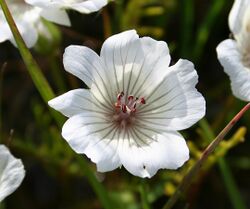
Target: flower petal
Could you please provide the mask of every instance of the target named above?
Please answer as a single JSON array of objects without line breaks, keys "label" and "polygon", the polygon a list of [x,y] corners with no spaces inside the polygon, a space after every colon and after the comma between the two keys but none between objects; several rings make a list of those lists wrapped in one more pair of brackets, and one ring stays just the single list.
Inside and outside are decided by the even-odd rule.
[{"label": "flower petal", "polygon": [[[185,141],[181,135],[177,132],[171,131],[161,134],[150,133],[150,131],[146,131],[140,132],[134,132],[136,133],[131,132],[130,137],[126,138],[121,145],[119,150],[119,154],[122,164],[128,171],[134,175],[141,177],[152,177],[160,169],[176,169],[183,165],[189,158],[189,151]],[[137,137],[145,138],[145,133],[150,134],[155,138],[148,146],[138,146],[135,144],[131,144],[131,140],[138,140]]]},{"label": "flower petal", "polygon": [[198,77],[196,72],[192,63],[187,60],[180,59],[176,64],[168,69],[169,73],[162,79],[163,81],[155,87],[147,97],[145,97],[146,103],[145,105],[140,106],[137,113],[138,115],[139,122],[144,125],[153,127],[157,129],[163,129],[180,130],[185,129],[189,127],[195,123],[203,117],[205,113],[205,101],[203,97],[197,90],[195,87],[198,81]]},{"label": "flower petal", "polygon": [[99,113],[107,114],[109,113],[109,109],[102,105],[102,103],[95,98],[93,94],[91,94],[89,90],[83,89],[75,89],[77,90],[72,90],[64,94],[53,99],[48,102],[49,106],[59,111],[64,115],[68,117],[70,117],[84,112],[91,111]]},{"label": "flower petal", "polygon": [[99,10],[103,7],[108,3],[107,0],[87,0],[80,2],[78,1],[80,0],[74,0],[76,1],[72,1],[72,3],[66,5],[66,8],[69,8],[77,11],[81,13],[85,13],[87,14],[93,12],[95,12]]},{"label": "flower petal", "polygon": [[55,8],[46,8],[42,10],[40,15],[49,21],[62,25],[66,26],[70,26],[71,25],[70,20],[66,11]]},{"label": "flower petal", "polygon": [[112,106],[115,95],[111,96],[110,91],[111,86],[110,83],[111,78],[107,76],[106,70],[104,66],[102,66],[100,58],[94,51],[86,47],[82,46],[71,45],[65,49],[65,52],[63,57],[63,61],[66,72],[67,71],[78,77],[88,85],[95,96],[106,105],[108,104]]},{"label": "flower petal", "polygon": [[12,36],[12,34],[11,33],[8,25],[4,23],[3,24],[1,20],[0,22],[1,28],[0,39],[0,43],[10,39]]},{"label": "flower petal", "polygon": [[[132,31],[126,31],[116,35],[114,35],[107,39],[104,43],[102,47],[100,56],[103,62],[103,65],[107,68],[106,72],[108,77],[113,78],[111,87],[112,86],[116,87],[112,89],[114,95],[116,95],[120,92],[125,90],[125,85],[123,81],[123,77],[125,73],[127,64],[128,65],[132,66],[131,65],[134,61],[134,56],[133,56],[137,50],[133,47],[136,47],[138,42],[138,36],[134,30],[130,30]],[[131,52],[133,51],[132,55],[131,57],[130,50],[131,47]]]},{"label": "flower petal", "polygon": [[242,63],[240,51],[239,53],[238,49],[237,44],[234,40],[228,39],[222,42],[218,45],[216,49],[217,51],[217,55],[220,62],[224,69],[225,73],[227,73],[228,74],[230,78],[232,91],[234,95],[235,96],[240,99],[246,101],[250,101],[250,69],[245,67]]},{"label": "flower petal", "polygon": [[33,5],[44,8],[61,10],[64,9],[70,9],[75,10],[81,13],[88,13],[95,12],[99,10],[107,4],[109,2],[106,0],[71,0],[65,1],[57,0],[53,1],[47,0],[26,0],[26,2],[32,5]]},{"label": "flower petal", "polygon": [[[29,48],[33,47],[36,43],[38,39],[38,32],[36,28],[31,24],[28,23],[24,21],[18,21],[20,20],[16,21],[16,24],[23,39],[28,48]],[[17,45],[15,41],[13,36],[11,36],[9,40],[10,40],[13,45],[17,47]]]},{"label": "flower petal", "polygon": [[[113,94],[117,95],[118,92],[126,91],[125,94],[127,95],[131,94],[139,97],[142,91],[146,91],[156,85],[167,72],[166,69],[169,64],[170,60],[169,51],[166,43],[161,41],[156,41],[148,37],[139,38],[135,30],[129,30],[113,36],[109,38],[105,41],[101,50],[101,58],[107,70],[108,77],[114,78],[114,83],[111,85],[117,87],[113,89],[112,88]],[[164,68],[159,66],[164,66]]]},{"label": "flower petal", "polygon": [[86,154],[93,162],[97,163],[97,167],[99,171],[109,171],[117,168],[120,164],[119,158],[116,152],[117,143],[119,142],[118,131],[114,124],[106,117],[103,114],[91,112],[88,112],[76,115],[67,120],[62,129],[62,135],[66,140],[75,152],[82,154]]},{"label": "flower petal", "polygon": [[139,65],[140,69],[132,76],[131,81],[131,90],[130,94],[139,96],[140,97],[145,96],[153,89],[157,86],[168,73],[168,67],[170,63],[170,56],[168,46],[166,42],[161,41],[157,41],[149,37],[140,38],[141,49],[138,53],[142,54],[142,58],[138,58],[143,61]]},{"label": "flower petal", "polygon": [[47,7],[51,1],[49,0],[24,0],[25,2],[31,5],[40,7],[44,8],[42,7]]},{"label": "flower petal", "polygon": [[21,160],[14,158],[9,151],[4,145],[0,145],[0,160],[1,158],[0,165],[0,202],[7,196],[14,192],[20,185],[25,175],[25,171],[22,163]]},{"label": "flower petal", "polygon": [[[38,11],[37,10],[25,5],[24,6],[20,6],[19,11],[17,11],[17,5],[10,5],[10,8],[13,14],[17,27],[27,46],[29,48],[33,47],[37,41],[38,37],[38,33],[34,26],[34,23],[37,19],[37,15],[33,14]],[[0,21],[1,29],[0,38],[0,42],[5,42],[3,41],[10,40],[16,47],[16,43],[13,36],[11,31],[3,14],[1,10],[0,12]],[[32,22],[31,23],[27,21],[27,15],[29,15],[32,20]]]},{"label": "flower petal", "polygon": [[[121,132],[100,114],[88,112],[83,114],[76,115],[67,120],[62,129],[62,134],[74,151],[81,154],[86,154],[91,160],[97,164],[98,171],[103,172],[112,170],[123,164],[126,169],[134,175],[142,177],[151,177],[161,168],[175,169],[181,166],[189,157],[189,152],[185,141],[181,135],[176,132],[171,131],[161,134],[145,129],[131,131],[130,138],[126,137],[126,134]],[[138,145],[135,141],[139,141],[139,137],[145,140],[148,134],[155,138],[148,146],[142,144]]]},{"label": "flower petal", "polygon": [[236,35],[241,31],[244,17],[246,10],[249,10],[250,8],[250,1],[248,0],[235,0],[232,8],[229,15],[229,26],[231,31],[232,31],[234,35]]}]

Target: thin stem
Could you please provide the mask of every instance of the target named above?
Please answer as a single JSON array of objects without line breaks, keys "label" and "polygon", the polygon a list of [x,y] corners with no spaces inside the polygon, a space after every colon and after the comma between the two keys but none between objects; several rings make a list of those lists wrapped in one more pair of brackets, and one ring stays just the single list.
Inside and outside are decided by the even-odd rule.
[{"label": "thin stem", "polygon": [[41,95],[46,102],[54,97],[54,95],[49,85],[42,74],[40,69],[36,62],[33,58],[24,41],[14,21],[5,1],[6,0],[0,0],[1,6],[3,11],[11,30],[18,47],[18,48],[23,59],[34,82]]},{"label": "thin stem", "polygon": [[[238,188],[232,175],[230,168],[224,158],[223,157],[218,160],[218,164],[226,189],[227,192],[230,198],[230,200],[235,209],[245,209],[247,208],[244,203],[242,199]],[[206,119],[202,119],[199,123],[206,137],[209,139],[215,138],[215,135],[209,124]]]},{"label": "thin stem", "polygon": [[193,28],[194,18],[194,1],[192,0],[182,0],[181,3],[182,3],[181,12],[181,16],[183,17],[181,23],[182,24],[181,27],[182,32],[180,34],[180,40],[181,46],[180,44],[181,50],[180,55],[183,56],[187,56],[189,55],[191,39],[192,37]]},{"label": "thin stem", "polygon": [[[92,170],[90,169],[88,164],[86,160],[85,160],[83,156],[79,155],[77,155],[77,161],[84,171],[84,173],[92,187],[95,192],[99,198],[99,199],[102,204],[102,206],[106,209],[110,209],[114,208],[111,203],[110,201],[110,197],[109,197],[108,193],[102,185],[97,179],[95,175],[94,175]],[[89,169],[86,169],[87,168]]]},{"label": "thin stem", "polygon": [[228,193],[233,206],[236,209],[247,209],[246,205],[244,203],[236,185],[230,169],[227,163],[224,158],[220,158],[222,159],[219,159],[219,163],[221,172],[223,178],[222,178],[227,188],[227,191]]},{"label": "thin stem", "polygon": [[124,8],[125,8],[124,4],[124,0],[116,0],[115,2],[115,6],[114,13],[115,11],[114,17],[113,21],[112,19],[113,32],[117,33],[120,32],[122,23],[122,16],[124,13]]},{"label": "thin stem", "polygon": [[205,17],[197,32],[196,39],[195,44],[196,42],[193,52],[193,58],[194,60],[198,60],[201,56],[204,50],[203,51],[205,43],[206,44],[212,30],[211,30],[214,24],[221,13],[222,9],[223,9],[225,4],[228,1],[224,0],[214,0],[207,15]]},{"label": "thin stem", "polygon": [[180,197],[188,189],[192,182],[193,178],[197,175],[201,168],[203,164],[207,159],[209,156],[215,149],[218,145],[224,138],[225,136],[238,121],[243,115],[250,107],[250,103],[249,103],[229,122],[227,125],[217,136],[209,145],[204,151],[201,156],[200,158],[189,171],[185,176],[180,184],[177,188],[175,192],[171,197],[168,202],[164,205],[163,209],[169,209],[173,207],[176,202]]},{"label": "thin stem", "polygon": [[[35,85],[41,96],[46,103],[55,96],[47,81],[43,75],[41,70],[40,68],[32,56],[32,55],[26,45],[18,29],[10,12],[5,1],[6,0],[0,0],[0,3],[5,16],[13,35],[18,47],[20,53],[26,66],[29,73]],[[52,114],[52,115],[60,126],[62,125],[63,118],[59,114],[54,111],[50,110]]]},{"label": "thin stem", "polygon": [[106,39],[112,35],[111,23],[110,20],[109,13],[107,12],[107,8],[103,8],[102,14],[103,20],[104,36],[105,40]]},{"label": "thin stem", "polygon": [[[55,96],[40,68],[36,62],[33,57],[20,34],[11,14],[5,1],[6,0],[0,0],[0,4],[11,30],[17,44],[18,48],[27,68],[30,75],[35,85],[43,99],[45,103],[49,100],[55,97]],[[82,157],[78,157],[77,159],[84,170],[87,178],[100,200],[102,204],[105,209],[111,209],[112,207],[110,200],[105,189],[102,185],[98,180],[95,175],[89,167],[87,161]],[[63,119],[61,115],[59,115],[54,111],[52,111],[52,115],[56,120],[59,126],[61,126]]]},{"label": "thin stem", "polygon": [[140,191],[142,206],[143,209],[151,209],[150,204],[148,200],[147,192],[146,189],[147,191],[146,185],[144,179],[142,179],[141,182],[139,190]]}]

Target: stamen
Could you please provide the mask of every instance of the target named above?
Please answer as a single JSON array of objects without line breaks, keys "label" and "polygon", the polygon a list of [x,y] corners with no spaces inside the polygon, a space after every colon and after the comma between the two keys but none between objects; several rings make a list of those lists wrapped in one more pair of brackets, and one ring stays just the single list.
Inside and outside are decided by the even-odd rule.
[{"label": "stamen", "polygon": [[136,108],[138,108],[139,104],[144,104],[146,103],[144,97],[138,98],[140,97],[134,97],[133,95],[129,95],[126,100],[124,97],[124,92],[122,92],[117,95],[117,102],[115,104],[115,108],[116,108],[122,112],[122,113],[127,115],[128,116],[123,115],[122,117],[127,118],[131,113],[135,113],[136,112]]},{"label": "stamen", "polygon": [[144,98],[142,97],[140,100],[141,105],[142,104],[146,104],[146,102]]},{"label": "stamen", "polygon": [[122,92],[118,94],[117,99],[119,101],[121,101],[121,99],[124,95],[124,92]]},{"label": "stamen", "polygon": [[128,100],[131,101],[129,100],[133,100],[134,96],[130,95],[129,97],[128,95]]},{"label": "stamen", "polygon": [[124,104],[122,104],[122,109],[123,113],[126,113],[127,111],[127,106]]}]

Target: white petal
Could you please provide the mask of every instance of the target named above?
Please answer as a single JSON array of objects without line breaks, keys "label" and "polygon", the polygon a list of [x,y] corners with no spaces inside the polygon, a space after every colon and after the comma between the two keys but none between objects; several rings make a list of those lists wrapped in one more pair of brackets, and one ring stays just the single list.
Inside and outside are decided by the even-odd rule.
[{"label": "white petal", "polygon": [[[33,47],[36,43],[38,39],[38,32],[36,28],[33,25],[23,21],[16,21],[16,24],[23,39],[28,48],[29,48]],[[17,46],[13,36],[10,39],[13,45]]]},{"label": "white petal", "polygon": [[98,113],[91,112],[88,112],[76,115],[67,120],[62,129],[62,135],[66,140],[75,152],[82,154],[86,154],[92,161],[96,163],[99,171],[109,171],[117,168],[120,164],[119,158],[116,152],[117,142],[118,144],[119,139],[117,135],[118,133],[115,125],[111,122],[109,118],[102,114]]},{"label": "white petal", "polygon": [[96,100],[89,90],[83,89],[75,89],[77,90],[72,90],[64,94],[53,99],[48,102],[49,106],[50,106],[63,114],[68,117],[70,117],[83,112],[92,111],[108,113],[108,109],[103,106],[98,100]]},{"label": "white petal", "polygon": [[112,88],[113,94],[118,94],[117,93],[122,91],[126,91],[125,94],[127,95],[131,94],[139,97],[143,90],[143,93],[157,84],[167,72],[166,69],[169,64],[170,60],[169,51],[166,43],[161,41],[156,41],[148,37],[140,38],[138,36],[134,30],[129,30],[113,36],[109,38],[105,41],[101,50],[101,57],[106,67],[109,77],[115,78],[112,86],[117,87],[113,90]]},{"label": "white petal", "polygon": [[[171,131],[161,134],[145,129],[138,130],[136,129],[127,137],[112,125],[107,118],[103,117],[103,115],[89,112],[87,113],[76,115],[70,118],[63,127],[62,134],[74,151],[81,154],[86,154],[91,160],[97,164],[98,171],[103,172],[112,170],[118,167],[122,164],[126,169],[134,175],[142,177],[151,177],[160,169],[176,169],[181,166],[189,157],[189,152],[184,139],[181,135],[176,132]],[[148,145],[144,144],[137,145],[136,141],[143,140],[150,135],[155,139]]]},{"label": "white petal", "polygon": [[100,100],[107,105],[113,105],[113,102],[110,100],[113,100],[112,96],[115,97],[116,95],[111,96],[110,89],[110,81],[111,77],[107,77],[105,66],[102,66],[100,58],[94,51],[86,47],[82,46],[71,45],[65,49],[65,52],[63,56],[63,60],[64,66],[66,70],[79,78],[87,84],[96,97]]},{"label": "white petal", "polygon": [[54,8],[46,8],[42,10],[41,15],[43,17],[49,21],[53,21],[52,22],[66,26],[70,26],[71,25],[70,20],[66,11],[60,9]]},{"label": "white petal", "polygon": [[14,192],[20,185],[25,175],[25,171],[22,163],[21,160],[14,158],[9,151],[4,145],[0,145],[0,195],[0,202],[7,196]]},{"label": "white petal", "polygon": [[34,6],[43,7],[41,8],[46,7],[50,4],[51,1],[49,0],[24,0],[25,2]]},{"label": "white petal", "polygon": [[0,22],[1,26],[0,39],[0,43],[6,41],[6,40],[10,40],[10,39],[12,36],[11,32],[8,25],[1,22],[3,21],[0,21]]},{"label": "white petal", "polygon": [[223,67],[225,72],[229,75],[231,83],[231,87],[234,95],[235,96],[240,99],[246,101],[250,101],[250,69],[243,66],[241,59],[241,55],[237,48],[237,44],[234,40],[228,39],[220,43],[217,47],[217,55],[220,62]]},{"label": "white petal", "polygon": [[170,61],[170,56],[168,47],[166,42],[161,41],[157,41],[149,37],[140,38],[142,52],[138,52],[142,54],[142,59],[141,57],[142,62],[138,74],[135,73],[131,80],[131,92],[130,94],[139,96],[140,97],[145,96],[161,82],[165,76],[169,73],[168,68]]},{"label": "white petal", "polygon": [[88,13],[95,12],[99,10],[107,4],[109,2],[106,0],[64,0],[66,1],[56,0],[52,1],[46,0],[26,0],[26,2],[32,5],[38,6],[39,7],[53,9],[51,8],[58,9],[70,9],[75,10],[82,13]]},{"label": "white petal", "polygon": [[114,95],[117,95],[119,92],[124,91],[125,87],[124,88],[125,85],[123,81],[123,75],[125,74],[126,68],[127,65],[131,65],[134,61],[134,56],[133,56],[137,50],[133,50],[132,57],[129,50],[138,45],[137,43],[138,41],[138,36],[134,30],[130,30],[132,31],[126,31],[116,35],[114,35],[107,39],[104,43],[101,50],[101,55],[100,55],[104,65],[107,69],[106,72],[108,76],[108,77],[113,78],[112,81],[112,86],[116,88],[112,89]]},{"label": "white petal", "polygon": [[162,79],[163,81],[156,87],[151,92],[145,99],[147,104],[141,106],[137,113],[140,123],[146,126],[154,127],[160,129],[165,129],[180,130],[185,129],[191,126],[203,117],[205,113],[205,101],[203,97],[197,90],[195,87],[198,81],[198,77],[196,72],[192,63],[187,60],[183,60],[181,59],[173,66],[168,69],[169,73]]},{"label": "white petal", "polygon": [[[154,141],[148,145],[142,146],[138,146],[131,144],[129,138],[123,140],[123,142],[120,147],[119,152],[120,157],[122,165],[132,174],[141,177],[152,177],[160,169],[176,169],[183,165],[189,158],[189,151],[185,141],[181,135],[176,132],[167,132],[163,134],[154,134]],[[145,133],[144,131],[141,133],[137,132],[137,135],[143,138],[146,137],[141,134]],[[133,138],[132,134],[129,135]]]},{"label": "white petal", "polygon": [[[36,23],[38,15],[34,13],[39,12],[37,9],[29,8],[31,7],[24,5],[20,5],[19,10],[17,9],[18,5],[12,5],[11,3],[10,8],[16,23],[18,29],[26,44],[29,48],[33,47],[37,41],[38,37],[38,33],[36,28],[34,27],[35,21]],[[0,38],[0,42],[4,41],[9,40],[16,46],[16,42],[15,41],[11,31],[3,14],[1,10],[0,13],[0,23],[1,27]],[[30,16],[28,17],[32,19],[31,20],[26,17]]]},{"label": "white petal", "polygon": [[103,7],[108,3],[107,0],[86,0],[81,2],[78,0],[74,0],[76,1],[72,1],[72,3],[68,3],[66,6],[66,8],[74,9],[75,10],[82,13],[88,13],[95,12],[99,10]]},{"label": "white petal", "polygon": [[235,0],[232,8],[229,15],[229,25],[230,29],[234,34],[235,35],[239,33],[241,31],[244,17],[246,11],[249,10],[250,0]]}]

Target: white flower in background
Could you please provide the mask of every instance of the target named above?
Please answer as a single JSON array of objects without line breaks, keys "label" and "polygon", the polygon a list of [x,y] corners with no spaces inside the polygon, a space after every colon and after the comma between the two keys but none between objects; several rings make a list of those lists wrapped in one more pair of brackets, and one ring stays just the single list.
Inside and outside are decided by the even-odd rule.
[{"label": "white flower in background", "polygon": [[106,0],[26,0],[26,2],[32,5],[40,7],[44,9],[52,9],[56,11],[57,10],[68,9],[75,10],[81,13],[88,13],[95,12],[99,10],[107,4],[109,2]]},{"label": "white flower in background", "polygon": [[233,94],[238,98],[245,101],[250,101],[250,0],[235,0],[235,1],[229,16],[229,25],[230,29],[233,33],[234,39],[229,39],[225,40],[218,45],[217,50],[217,55],[220,62],[223,67],[225,72],[229,75],[231,82],[231,86]]},{"label": "white flower in background", "polygon": [[[67,14],[65,11],[50,9],[52,10],[46,9],[46,10],[36,7],[31,6],[27,4],[22,0],[11,0],[7,1],[9,9],[22,36],[26,44],[29,48],[35,45],[38,38],[38,34],[42,34],[49,37],[49,32],[46,27],[42,21],[41,17],[51,21],[62,25],[69,26],[70,22]],[[1,26],[0,35],[0,43],[9,40],[15,45],[16,45],[14,38],[7,22],[4,15],[2,10],[0,10],[0,28]]]},{"label": "white flower in background", "polygon": [[17,159],[9,152],[8,148],[3,145],[0,145],[0,202],[7,196],[14,192],[20,185],[25,175],[25,172],[24,167],[21,160]]},{"label": "white flower in background", "polygon": [[91,89],[78,89],[70,91],[50,101],[49,105],[69,118],[62,128],[62,135],[73,149],[80,154],[86,154],[97,166],[98,171],[103,172],[110,171],[122,165],[131,173],[140,177],[152,177],[160,168],[176,169],[184,164],[189,158],[189,151],[184,138],[176,131],[188,128],[204,116],[205,110],[205,102],[203,97],[195,88],[198,78],[197,74],[192,63],[186,60],[180,60],[174,65],[169,67],[170,61],[169,49],[166,43],[162,41],[157,41],[148,37],[139,38],[135,31],[131,30],[112,36],[105,41],[102,47],[100,56],[87,47],[72,45],[66,48],[63,60],[65,69],[85,82]]}]

